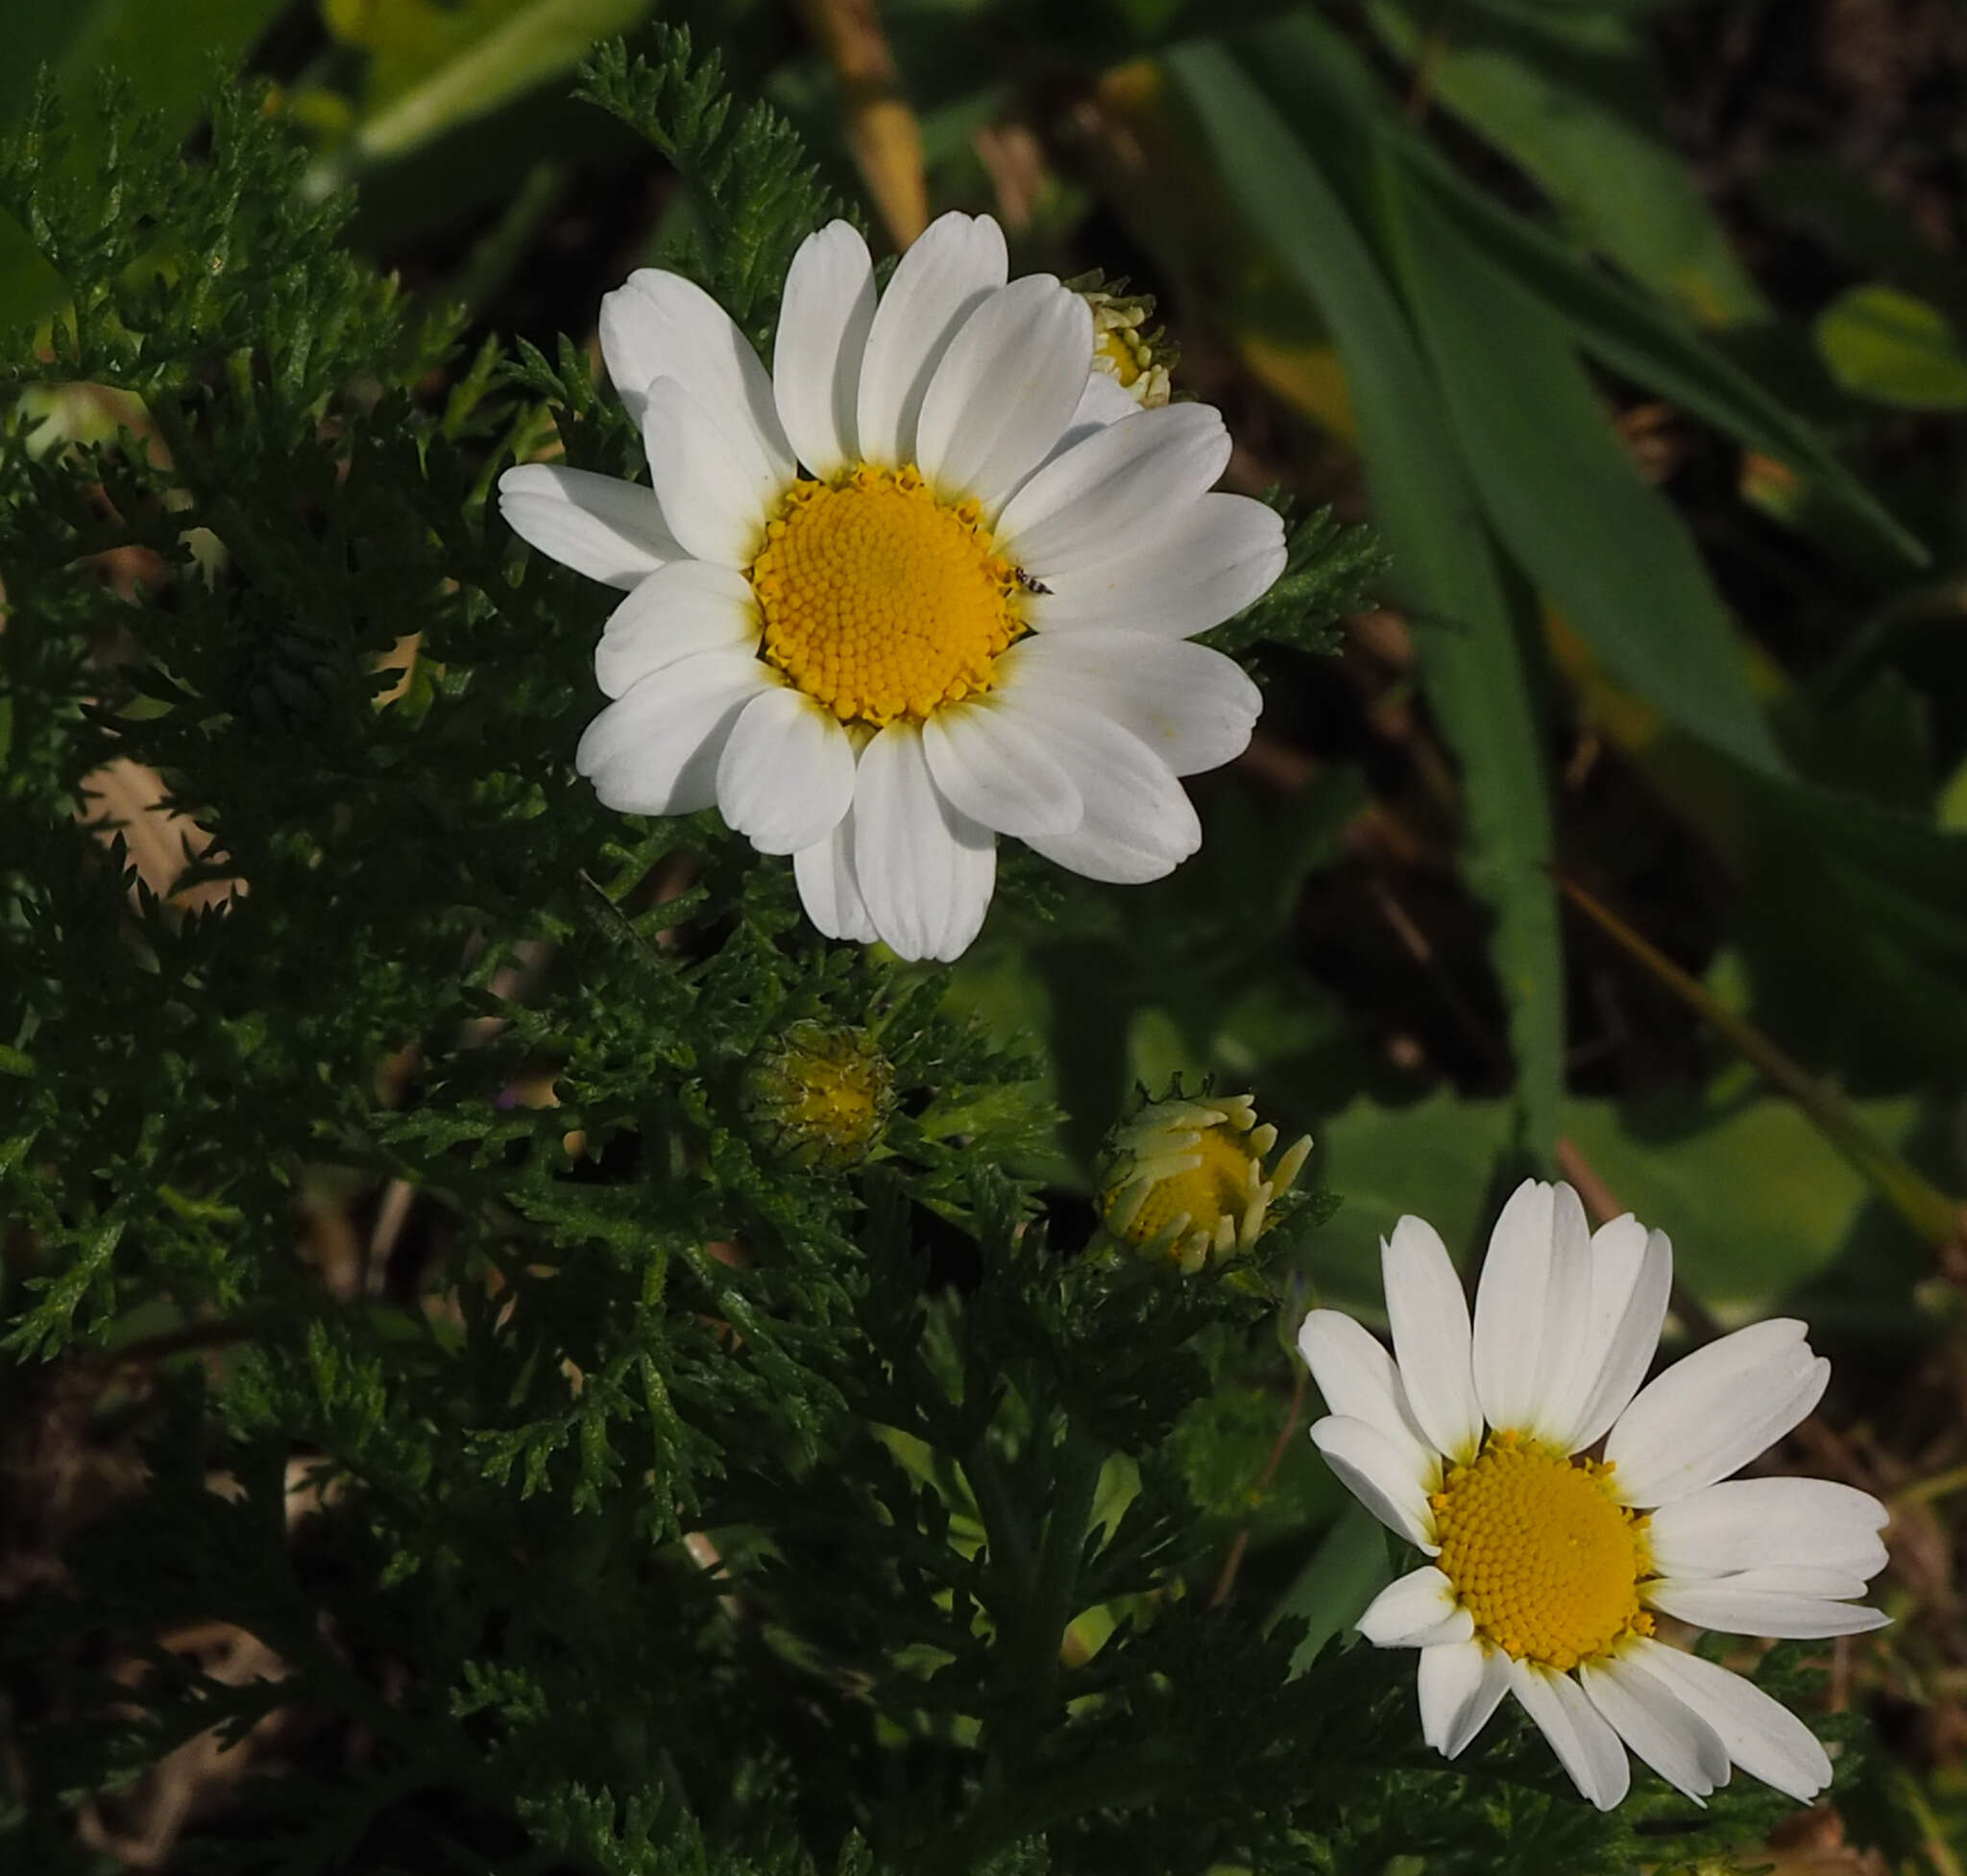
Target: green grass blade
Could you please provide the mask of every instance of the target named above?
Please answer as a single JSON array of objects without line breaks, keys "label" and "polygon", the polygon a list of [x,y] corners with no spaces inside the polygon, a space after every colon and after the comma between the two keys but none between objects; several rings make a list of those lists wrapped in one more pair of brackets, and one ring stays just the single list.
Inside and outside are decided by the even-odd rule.
[{"label": "green grass blade", "polygon": [[1754,769],[1780,773],[1785,765],[1753,693],[1732,623],[1676,511],[1639,474],[1556,317],[1472,247],[1409,172],[1392,164],[1383,200],[1388,235],[1414,317],[1443,389],[1446,414],[1495,530],[1549,600],[1586,639],[1609,673],[1678,725]]},{"label": "green grass blade", "polygon": [[1337,342],[1356,411],[1376,523],[1393,552],[1392,587],[1420,623],[1421,673],[1431,706],[1462,764],[1468,829],[1467,873],[1495,914],[1493,956],[1506,1000],[1528,1138],[1540,1153],[1554,1147],[1564,1058],[1562,940],[1553,895],[1542,870],[1552,847],[1552,821],[1530,670],[1515,627],[1498,560],[1444,423],[1440,396],[1392,287],[1334,189],[1255,85],[1222,48],[1199,43],[1172,53],[1167,63],[1228,193],[1292,283],[1320,307]]},{"label": "green grass blade", "polygon": [[1529,175],[1553,204],[1571,235],[1705,324],[1756,323],[1768,317],[1768,304],[1731,246],[1685,159],[1657,131],[1662,113],[1657,76],[1633,20],[1614,13],[1476,0],[1435,24],[1434,9],[1390,0],[1374,0],[1367,15],[1385,44],[1413,68],[1416,84]]},{"label": "green grass blade", "polygon": [[1407,122],[1346,39],[1322,20],[1300,12],[1250,37],[1251,69],[1306,136],[1332,147],[1380,147],[1427,184],[1464,234],[1560,318],[1591,356],[1744,445],[1784,462],[1857,532],[1904,565],[1927,566],[1931,553],[1835,454],[1822,435],[1673,311],[1593,262],[1575,243],[1508,207],[1465,176]]}]

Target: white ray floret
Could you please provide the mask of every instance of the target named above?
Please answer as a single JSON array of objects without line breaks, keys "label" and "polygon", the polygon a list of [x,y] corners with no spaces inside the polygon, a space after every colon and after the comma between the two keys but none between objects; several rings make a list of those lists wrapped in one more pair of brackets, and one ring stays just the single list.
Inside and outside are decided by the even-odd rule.
[{"label": "white ray floret", "polygon": [[1330,1411],[1310,1432],[1336,1474],[1370,1509],[1429,1560],[1381,1592],[1357,1625],[1374,1645],[1417,1647],[1423,1737],[1449,1759],[1462,1753],[1508,1693],[1534,1718],[1582,1793],[1602,1810],[1619,1803],[1630,1782],[1629,1751],[1697,1802],[1740,1768],[1803,1801],[1829,1785],[1830,1760],[1803,1721],[1742,1677],[1654,1639],[1654,1611],[1722,1633],[1816,1639],[1877,1628],[1886,1618],[1856,1602],[1884,1562],[1885,1507],[1854,1488],[1815,1479],[1729,1477],[1802,1421],[1821,1398],[1830,1371],[1796,1321],[1762,1322],[1692,1352],[1642,1387],[1667,1307],[1672,1250],[1628,1215],[1591,1231],[1571,1187],[1525,1182],[1496,1221],[1471,1315],[1445,1246],[1424,1221],[1403,1216],[1381,1253],[1394,1355],[1348,1316],[1321,1309],[1305,1318],[1299,1344]]},{"label": "white ray floret", "polygon": [[802,243],[789,268],[770,371],[714,299],[675,274],[644,269],[602,302],[599,340],[611,378],[645,442],[653,488],[551,465],[520,465],[500,478],[501,512],[530,545],[588,576],[627,590],[596,651],[596,680],[611,701],[582,738],[575,763],[609,807],[653,816],[716,809],[763,852],[790,854],[807,914],[830,937],[886,942],[906,958],[955,958],[975,938],[993,891],[998,837],[1019,837],[1057,864],[1096,879],[1131,884],[1163,876],[1199,845],[1202,831],[1178,777],[1222,765],[1248,744],[1260,694],[1231,659],[1185,641],[1251,604],[1283,571],[1283,527],[1263,503],[1212,490],[1230,454],[1220,415],[1200,403],[1143,408],[1095,358],[1094,313],[1050,275],[1008,280],[1004,236],[991,218],[948,214],[922,234],[879,295],[865,242],[839,221]]}]

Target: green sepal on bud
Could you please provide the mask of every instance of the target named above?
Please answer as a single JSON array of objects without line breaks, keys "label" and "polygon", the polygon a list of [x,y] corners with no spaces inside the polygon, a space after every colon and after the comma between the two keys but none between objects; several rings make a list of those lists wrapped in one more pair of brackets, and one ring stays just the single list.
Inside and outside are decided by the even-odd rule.
[{"label": "green sepal on bud", "polygon": [[779,1154],[796,1165],[840,1171],[864,1162],[879,1145],[893,1107],[893,1068],[865,1031],[806,1019],[792,1024],[752,1062],[745,1079],[746,1107]]},{"label": "green sepal on bud", "polygon": [[1096,1179],[1096,1201],[1105,1231],[1147,1260],[1172,1262],[1187,1275],[1250,1251],[1275,1219],[1276,1203],[1289,1191],[1312,1150],[1308,1135],[1276,1154],[1277,1129],[1257,1119],[1251,1095],[1187,1097],[1177,1086],[1166,1098],[1148,1102],[1110,1133],[1101,1151]]}]

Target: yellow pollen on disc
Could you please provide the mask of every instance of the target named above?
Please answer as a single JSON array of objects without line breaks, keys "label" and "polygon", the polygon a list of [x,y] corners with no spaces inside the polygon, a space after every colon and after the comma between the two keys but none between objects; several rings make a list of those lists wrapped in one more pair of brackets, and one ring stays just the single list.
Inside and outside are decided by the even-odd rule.
[{"label": "yellow pollen on disc", "polygon": [[1442,1490],[1431,1498],[1441,1550],[1436,1562],[1475,1621],[1478,1635],[1512,1655],[1563,1672],[1608,1651],[1628,1634],[1650,1634],[1653,1623],[1639,1602],[1638,1584],[1648,1569],[1643,1541],[1645,1518],[1620,1505],[1612,1495],[1608,1467],[1589,1460],[1574,1463],[1564,1455],[1506,1433],[1493,1434],[1473,1462],[1450,1468]]},{"label": "yellow pollen on disc", "polygon": [[1162,1178],[1153,1185],[1123,1234],[1131,1244],[1146,1245],[1185,1213],[1192,1224],[1211,1227],[1222,1214],[1240,1215],[1250,1201],[1250,1169],[1254,1158],[1245,1134],[1221,1126],[1202,1128],[1192,1150],[1201,1161],[1195,1167]]},{"label": "yellow pollen on disc", "polygon": [[764,617],[763,654],[803,691],[827,706],[839,720],[879,727],[903,717],[922,720],[941,707],[990,688],[994,660],[1024,629],[1017,608],[1018,581],[1013,563],[998,553],[976,502],[940,502],[912,466],[894,474],[863,465],[837,483],[796,482],[748,573]]}]

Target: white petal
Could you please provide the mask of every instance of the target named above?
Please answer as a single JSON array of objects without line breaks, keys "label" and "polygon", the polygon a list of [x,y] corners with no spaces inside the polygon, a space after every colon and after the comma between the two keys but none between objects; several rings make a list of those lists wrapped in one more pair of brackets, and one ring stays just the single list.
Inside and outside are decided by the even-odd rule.
[{"label": "white petal", "polygon": [[1582,1794],[1601,1812],[1615,1808],[1625,1796],[1630,1785],[1630,1764],[1616,1733],[1568,1677],[1529,1662],[1511,1662],[1511,1689],[1541,1730]]},{"label": "white petal", "polygon": [[717,806],[730,827],[747,836],[758,851],[773,854],[797,853],[827,838],[843,818],[855,795],[855,754],[846,730],[823,708],[800,691],[788,686],[765,691],[747,705],[733,727],[719,762],[716,782]]},{"label": "white petal", "polygon": [[1050,453],[1056,456],[1095,431],[1137,413],[1141,407],[1112,374],[1091,368],[1066,429]]},{"label": "white petal", "polygon": [[521,538],[554,560],[589,577],[619,587],[628,587],[684,553],[666,526],[655,492],[635,483],[584,471],[545,464],[523,464],[509,469],[499,477],[499,509],[506,522]]},{"label": "white petal", "polygon": [[1833,1572],[1799,1572],[1805,1582],[1821,1585],[1815,1591],[1769,1586],[1763,1581],[1777,1572],[1754,1571],[1720,1578],[1657,1579],[1642,1585],[1643,1599],[1651,1606],[1690,1624],[1721,1633],[1772,1638],[1811,1639],[1864,1632],[1887,1625],[1890,1619],[1876,1611],[1829,1596],[1862,1594],[1863,1584]]},{"label": "white petal", "polygon": [[1231,445],[1220,416],[1211,406],[1186,402],[1140,412],[1098,431],[1052,460],[1031,477],[1005,507],[995,531],[999,545],[1039,582],[1051,587],[1073,573],[1142,551],[1186,513],[1226,467]]},{"label": "white petal", "polygon": [[621,812],[661,816],[694,812],[714,804],[717,765],[729,731],[745,703],[773,682],[765,666],[747,652],[703,652],[645,677],[599,714],[583,734],[575,757],[576,769],[592,780],[602,804]]},{"label": "white petal", "polygon": [[723,309],[701,288],[674,273],[647,268],[631,275],[625,285],[603,297],[599,321],[600,345],[612,378],[632,419],[643,425],[648,387],[659,378],[674,378],[724,430],[741,434],[748,450],[766,457],[781,483],[790,477],[794,461],[775,406],[771,382],[750,344]]},{"label": "white petal", "polygon": [[996,836],[948,804],[934,784],[916,725],[902,720],[884,727],[862,752],[856,790],[855,871],[868,913],[882,939],[903,959],[952,961],[964,951],[980,930],[994,886]]},{"label": "white petal", "polygon": [[1412,1454],[1376,1426],[1363,1421],[1333,1415],[1314,1424],[1309,1434],[1337,1476],[1382,1523],[1431,1555],[1438,1549],[1433,1538],[1433,1514],[1428,1502],[1429,1479],[1427,1473],[1415,1465]]},{"label": "white petal", "polygon": [[1806,1325],[1790,1319],[1777,1319],[1741,1329],[1685,1356],[1643,1388],[1609,1433],[1605,1458],[1616,1467],[1614,1487],[1624,1502],[1639,1506],[1659,1506],[1728,1476],[1785,1434],[1815,1405],[1828,1382],[1829,1364],[1812,1356],[1804,1339]]},{"label": "white petal", "polygon": [[1008,278],[1008,257],[1001,230],[993,219],[950,212],[936,219],[903,256],[881,299],[868,332],[856,404],[860,451],[862,458],[895,469],[916,458],[918,416],[934,373],[962,323]]},{"label": "white petal", "polygon": [[1752,1683],[1713,1664],[1643,1638],[1627,1645],[1633,1659],[1682,1699],[1717,1733],[1736,1766],[1799,1801],[1808,1802],[1832,1783],[1832,1769],[1824,1748],[1800,1719]]},{"label": "white petal", "polygon": [[1053,575],[1048,594],[1031,596],[1025,602],[1027,616],[1039,630],[1056,635],[1084,629],[1120,628],[1172,638],[1190,637],[1238,614],[1267,591],[1284,570],[1287,554],[1282,518],[1263,503],[1242,495],[1207,492],[1148,543],[1122,556]]},{"label": "white petal", "polygon": [[1482,1440],[1483,1423],[1471,1375],[1469,1319],[1460,1281],[1439,1234],[1421,1219],[1406,1214],[1397,1221],[1392,1239],[1381,1241],[1383,1283],[1401,1380],[1415,1416],[1437,1450],[1461,1462],[1472,1459]]},{"label": "white petal", "polygon": [[1473,1617],[1457,1603],[1450,1581],[1440,1570],[1428,1564],[1410,1572],[1381,1590],[1357,1621],[1356,1628],[1370,1643],[1380,1647],[1413,1646],[1423,1647],[1470,1641],[1474,1631]]},{"label": "white petal", "polygon": [[771,479],[765,458],[725,428],[674,379],[662,377],[648,386],[644,423],[644,439],[656,493],[672,532],[692,556],[735,569],[746,567],[761,548],[766,522],[784,485]]},{"label": "white petal", "polygon": [[872,265],[864,240],[850,224],[838,219],[802,241],[788,273],[774,351],[773,386],[777,410],[793,451],[814,477],[827,480],[859,459],[857,405],[862,359],[877,303]]},{"label": "white petal", "polygon": [[685,559],[671,563],[642,580],[611,615],[595,656],[596,681],[606,696],[619,697],[645,675],[704,651],[755,651],[761,627],[752,589],[741,574],[715,564]]},{"label": "white petal", "polygon": [[1206,647],[1119,629],[1087,628],[1036,634],[1015,646],[1016,668],[1050,694],[1113,719],[1140,740],[1178,776],[1212,769],[1244,751],[1263,704],[1262,694],[1234,660]]},{"label": "white petal", "polygon": [[1422,1651],[1418,1669],[1418,1692],[1424,1742],[1452,1761],[1478,1736],[1510,1686],[1509,1656],[1470,1641],[1427,1647]]},{"label": "white petal", "polygon": [[1083,387],[1092,340],[1091,315],[1084,300],[1047,274],[1023,277],[994,293],[974,311],[952,339],[924,396],[918,422],[915,461],[946,499],[975,496],[992,519],[1007,498],[1052,451],[1070,421]]},{"label": "white petal", "polygon": [[870,944],[878,936],[860,890],[853,865],[854,816],[851,809],[830,837],[794,855],[795,879],[803,906],[815,928],[828,938]]},{"label": "white petal", "polygon": [[1001,834],[1023,837],[1071,832],[1084,816],[1078,785],[1031,728],[996,703],[986,698],[939,710],[922,724],[923,748],[936,788],[953,806],[975,821]]},{"label": "white petal", "polygon": [[1415,1475],[1426,1478],[1429,1493],[1440,1489],[1440,1461],[1416,1419],[1392,1357],[1364,1327],[1343,1312],[1323,1309],[1310,1312],[1300,1327],[1297,1342],[1330,1413],[1372,1424],[1410,1455]]},{"label": "white petal", "polygon": [[1712,1726],[1664,1685],[1633,1660],[1615,1656],[1580,1666],[1579,1682],[1588,1698],[1638,1756],[1675,1788],[1698,1803],[1729,1780],[1731,1767],[1725,1744]]},{"label": "white petal", "polygon": [[1077,709],[1022,681],[1025,668],[1021,663],[1005,670],[1020,648],[1015,646],[999,660],[1000,684],[995,694],[1050,742],[1053,752],[1080,791],[1084,814],[1077,828],[1064,835],[1025,837],[1037,852],[1082,876],[1112,883],[1134,884],[1162,877],[1201,845],[1201,826],[1191,803],[1173,772],[1137,738],[1102,716]]},{"label": "white petal", "polygon": [[1572,1379],[1589,1317],[1591,1287],[1591,1231],[1581,1204],[1570,1186],[1525,1181],[1509,1199],[1493,1231],[1475,1300],[1473,1363],[1477,1395],[1492,1426],[1528,1433],[1555,1444],[1576,1418]]},{"label": "white petal", "polygon": [[1558,1442],[1573,1452],[1597,1443],[1632,1401],[1655,1354],[1669,1298],[1672,1275],[1671,1247],[1664,1233],[1646,1230],[1630,1214],[1602,1226],[1591,1239],[1591,1324],[1574,1377],[1581,1400],[1567,1433]]},{"label": "white petal", "polygon": [[1878,1534],[1890,1518],[1886,1507],[1871,1496],[1847,1485],[1821,1479],[1770,1477],[1718,1482],[1661,1507],[1649,1518],[1645,1543],[1659,1572],[1668,1576],[1698,1577],[1783,1563],[1809,1563],[1867,1580],[1886,1564],[1885,1547]]}]

